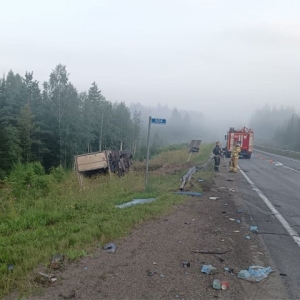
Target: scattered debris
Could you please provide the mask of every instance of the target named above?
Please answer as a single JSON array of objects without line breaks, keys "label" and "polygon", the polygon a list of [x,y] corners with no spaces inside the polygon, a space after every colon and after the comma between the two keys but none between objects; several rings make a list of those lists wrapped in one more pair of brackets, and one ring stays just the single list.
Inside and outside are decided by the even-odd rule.
[{"label": "scattered debris", "polygon": [[44,273],[40,272],[39,273],[40,275],[49,279],[50,282],[54,282],[58,279],[54,276],[56,275],[50,274],[48,275]]},{"label": "scattered debris", "polygon": [[129,207],[139,204],[143,204],[152,202],[156,200],[158,198],[149,198],[147,199],[133,199],[132,201],[118,205],[115,205],[116,208],[122,208]]},{"label": "scattered debris", "polygon": [[226,211],[222,211],[222,214],[226,214]]},{"label": "scattered debris", "polygon": [[156,274],[158,272],[152,271],[147,271],[147,276],[151,277],[152,276]]},{"label": "scattered debris", "polygon": [[233,268],[226,267],[223,269],[231,274],[234,274],[234,269]]},{"label": "scattered debris", "polygon": [[192,224],[190,222],[185,222],[184,224],[188,225]]},{"label": "scattered debris", "polygon": [[250,266],[248,270],[242,270],[238,273],[237,277],[248,281],[255,282],[260,282],[263,280],[267,279],[269,274],[274,271],[269,267],[254,266]]},{"label": "scattered debris", "polygon": [[211,265],[203,265],[201,271],[201,272],[206,274],[208,275],[212,275],[217,273],[217,269]]},{"label": "scattered debris", "polygon": [[216,200],[220,198],[218,197],[211,197],[208,199],[212,200]]},{"label": "scattered debris", "polygon": [[54,254],[50,263],[50,267],[53,269],[59,269],[63,263],[64,259],[64,255],[60,254],[55,254],[55,256]]},{"label": "scattered debris", "polygon": [[283,276],[287,276],[287,274],[285,273],[281,273],[278,275]]},{"label": "scattered debris", "polygon": [[227,177],[226,181],[234,181],[234,179],[228,178]]},{"label": "scattered debris", "polygon": [[239,233],[241,231],[236,230],[238,231],[234,231],[235,233]]},{"label": "scattered debris", "polygon": [[252,238],[248,235],[244,237],[246,238],[244,239],[250,240]]},{"label": "scattered debris", "polygon": [[214,279],[213,282],[213,289],[221,290],[222,288],[221,281],[218,279]]},{"label": "scattered debris", "polygon": [[230,221],[235,221],[235,219],[233,218],[229,218]]},{"label": "scattered debris", "polygon": [[228,289],[229,285],[229,282],[227,281],[223,281],[222,280],[221,285],[222,290],[224,290]]},{"label": "scattered debris", "polygon": [[188,261],[183,261],[182,264],[184,268],[189,268],[190,266],[190,262]]},{"label": "scattered debris", "polygon": [[199,179],[198,182],[204,182],[204,180],[203,179]]},{"label": "scattered debris", "polygon": [[249,229],[250,229],[251,232],[253,232],[257,233],[258,231],[258,226],[252,225],[251,225]]},{"label": "scattered debris", "polygon": [[276,161],[275,166],[282,166],[283,164],[279,162],[277,162]]},{"label": "scattered debris", "polygon": [[105,245],[101,248],[104,250],[109,253],[115,253],[115,252],[117,248],[117,247],[116,245],[112,243],[109,243]]},{"label": "scattered debris", "polygon": [[153,265],[157,265],[157,263],[155,262],[153,262]]},{"label": "scattered debris", "polygon": [[236,220],[237,223],[241,223],[241,221],[240,220]]},{"label": "scattered debris", "polygon": [[164,274],[160,274],[160,277],[163,278],[166,276]]},{"label": "scattered debris", "polygon": [[11,265],[7,265],[7,270],[9,271],[13,271],[14,269],[14,265],[10,264]]},{"label": "scattered debris", "polygon": [[87,270],[88,270],[88,267],[85,267],[82,269]]},{"label": "scattered debris", "polygon": [[229,192],[234,192],[236,191],[232,188],[228,188]]},{"label": "scattered debris", "polygon": [[173,194],[185,195],[199,197],[203,196],[203,194],[198,192],[181,191],[180,191],[176,192]]}]

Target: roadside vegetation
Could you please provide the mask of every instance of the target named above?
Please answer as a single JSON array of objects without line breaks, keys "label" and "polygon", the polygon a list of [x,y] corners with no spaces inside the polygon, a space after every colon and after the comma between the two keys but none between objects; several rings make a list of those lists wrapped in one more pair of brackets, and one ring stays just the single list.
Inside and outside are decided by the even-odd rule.
[{"label": "roadside vegetation", "polygon": [[[22,294],[32,291],[36,284],[33,279],[33,270],[40,265],[48,266],[51,258],[56,253],[63,254],[68,262],[90,254],[93,249],[117,238],[126,236],[132,228],[142,222],[170,212],[173,205],[184,202],[188,197],[175,195],[171,192],[179,190],[180,178],[190,166],[201,165],[207,161],[211,152],[212,145],[202,145],[200,153],[193,153],[188,164],[187,161],[189,154],[186,147],[173,150],[167,149],[151,159],[150,164],[149,184],[145,187],[144,180],[144,162],[134,162],[132,170],[125,177],[119,178],[113,175],[109,176],[99,176],[92,179],[84,179],[83,185],[80,189],[76,174],[59,167],[51,169],[50,173],[46,173],[40,163],[17,164],[8,177],[1,183],[0,192],[0,297],[15,289],[19,290]],[[115,208],[115,205],[127,202],[135,198],[149,198],[156,197],[157,201],[151,203],[123,209]],[[201,178],[209,182],[214,174],[211,170],[197,172],[191,190],[201,191],[201,184],[196,180]]]}]

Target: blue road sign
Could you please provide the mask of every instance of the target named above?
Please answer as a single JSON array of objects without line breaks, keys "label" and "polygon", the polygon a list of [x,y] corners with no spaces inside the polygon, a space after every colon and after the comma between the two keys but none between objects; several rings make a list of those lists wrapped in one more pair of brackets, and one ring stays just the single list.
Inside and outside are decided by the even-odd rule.
[{"label": "blue road sign", "polygon": [[166,119],[154,118],[152,118],[151,121],[152,124],[157,124],[166,125]]}]

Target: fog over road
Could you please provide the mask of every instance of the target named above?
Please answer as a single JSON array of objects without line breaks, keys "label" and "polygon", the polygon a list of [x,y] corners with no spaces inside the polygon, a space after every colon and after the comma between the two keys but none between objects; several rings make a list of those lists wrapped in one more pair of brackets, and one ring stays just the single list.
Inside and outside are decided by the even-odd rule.
[{"label": "fog over road", "polygon": [[[261,151],[255,151],[251,159],[239,159],[239,165],[249,179],[244,178],[240,173],[239,187],[243,193],[245,201],[253,218],[253,224],[257,225],[265,243],[273,260],[276,264],[280,273],[284,273],[287,275],[282,277],[291,299],[300,299],[300,247],[299,243],[300,229],[300,162],[299,160],[286,158],[278,155],[269,154]],[[248,180],[254,182],[254,190]],[[277,210],[278,211],[277,218],[273,212]],[[286,222],[288,223],[285,227],[281,224]],[[294,231],[294,238],[290,235]],[[266,205],[269,199],[271,204]],[[263,200],[264,195],[267,199]],[[255,188],[259,189],[258,193]],[[288,233],[287,227],[290,231]]]}]

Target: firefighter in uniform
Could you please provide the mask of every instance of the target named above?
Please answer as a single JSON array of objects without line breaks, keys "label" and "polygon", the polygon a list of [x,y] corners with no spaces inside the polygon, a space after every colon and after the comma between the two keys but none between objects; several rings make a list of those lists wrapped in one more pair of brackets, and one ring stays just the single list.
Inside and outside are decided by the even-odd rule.
[{"label": "firefighter in uniform", "polygon": [[214,168],[215,171],[219,172],[220,159],[222,155],[222,151],[220,147],[220,143],[218,142],[216,142],[216,144],[213,150],[214,158],[215,163]]},{"label": "firefighter in uniform", "polygon": [[241,143],[237,142],[232,152],[231,153],[230,168],[230,172],[232,172],[237,173],[238,165],[239,153],[240,155],[241,149],[240,144]]}]

